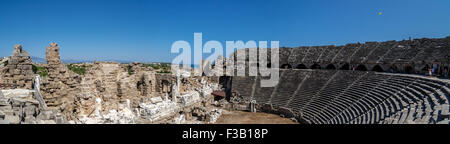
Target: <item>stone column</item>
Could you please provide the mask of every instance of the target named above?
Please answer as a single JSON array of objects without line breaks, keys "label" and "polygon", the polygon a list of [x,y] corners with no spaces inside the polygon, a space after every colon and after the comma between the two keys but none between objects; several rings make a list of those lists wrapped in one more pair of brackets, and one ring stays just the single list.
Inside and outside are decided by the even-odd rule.
[{"label": "stone column", "polygon": [[172,86],[172,101],[176,103],[177,101],[178,92],[179,92],[176,84]]},{"label": "stone column", "polygon": [[250,103],[250,112],[256,112],[256,108],[255,107],[256,101],[254,100],[253,99]]},{"label": "stone column", "polygon": [[172,87],[172,101],[176,103],[177,101],[177,96],[179,95],[180,81],[180,75],[179,70],[176,70],[175,73],[176,78],[176,82]]}]

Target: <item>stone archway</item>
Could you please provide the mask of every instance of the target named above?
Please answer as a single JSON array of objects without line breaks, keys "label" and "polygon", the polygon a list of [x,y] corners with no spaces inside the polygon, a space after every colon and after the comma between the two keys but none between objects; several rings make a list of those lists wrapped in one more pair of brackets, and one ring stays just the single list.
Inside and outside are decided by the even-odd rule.
[{"label": "stone archway", "polygon": [[339,68],[341,70],[350,70],[350,65],[347,63],[346,63]]},{"label": "stone archway", "polygon": [[321,69],[321,66],[318,64],[312,64],[314,65],[310,66],[310,69]]},{"label": "stone archway", "polygon": [[333,70],[337,69],[336,68],[333,64],[330,64],[326,66],[326,69]]},{"label": "stone archway", "polygon": [[392,65],[388,68],[390,69],[386,71],[393,73],[399,72],[399,70],[397,66],[396,65]]},{"label": "stone archway", "polygon": [[408,65],[404,67],[404,72],[408,74],[413,74],[414,72],[414,68],[412,66]]},{"label": "stone archway", "polygon": [[379,65],[375,65],[372,69],[372,71],[380,72],[384,72],[383,68]]},{"label": "stone archway", "polygon": [[284,64],[279,67],[282,69],[291,69],[292,67],[292,66],[288,64]]},{"label": "stone archway", "polygon": [[165,93],[170,92],[171,91],[170,82],[167,80],[162,80],[161,83],[161,87],[162,85],[161,90],[164,94]]},{"label": "stone archway", "polygon": [[356,69],[356,70],[361,71],[367,71],[367,67],[364,65],[358,65]]},{"label": "stone archway", "polygon": [[300,64],[296,66],[296,69],[309,69],[305,66],[307,65],[301,64]]}]

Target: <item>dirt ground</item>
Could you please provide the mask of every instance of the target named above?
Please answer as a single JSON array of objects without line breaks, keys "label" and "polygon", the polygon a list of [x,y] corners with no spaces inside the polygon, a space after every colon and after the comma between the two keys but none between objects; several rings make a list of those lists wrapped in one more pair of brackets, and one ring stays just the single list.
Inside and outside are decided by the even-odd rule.
[{"label": "dirt ground", "polygon": [[225,111],[224,109],[222,116],[217,120],[215,124],[299,124],[287,118],[283,118],[279,116],[274,114],[260,113],[256,113],[240,111]]}]

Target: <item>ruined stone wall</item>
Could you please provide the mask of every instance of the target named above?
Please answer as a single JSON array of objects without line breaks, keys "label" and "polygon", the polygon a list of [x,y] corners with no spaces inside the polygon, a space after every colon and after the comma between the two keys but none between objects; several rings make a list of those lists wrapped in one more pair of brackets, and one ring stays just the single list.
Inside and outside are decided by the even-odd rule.
[{"label": "ruined stone wall", "polygon": [[[389,72],[392,68],[395,72],[410,73],[423,73],[427,66],[431,67],[431,65],[436,64],[440,67],[439,74],[446,67],[450,67],[450,37],[443,38],[429,39],[428,38],[397,41],[376,42],[356,43],[348,44],[340,46],[317,46],[311,47],[279,48],[279,64],[280,68],[307,69],[337,69],[350,70],[353,66],[355,69],[359,66],[363,67],[369,71],[380,71]],[[245,52],[246,70],[248,72],[249,53],[249,49],[243,49],[239,51]],[[232,57],[234,61],[237,61],[236,52],[229,57]]]},{"label": "ruined stone wall", "polygon": [[[5,89],[18,88],[31,89],[34,76],[32,69],[32,62],[29,54],[24,50],[23,50],[21,45],[15,45],[14,50],[12,54],[7,60],[7,65],[1,68],[0,69],[0,88]],[[2,62],[6,62],[6,59],[5,61]]]},{"label": "ruined stone wall", "polygon": [[158,74],[160,73],[156,74],[156,92],[161,93],[170,93],[172,88],[172,85],[176,83],[176,77],[174,75],[168,74]]},{"label": "ruined stone wall", "polygon": [[[129,64],[131,65],[108,62],[95,62],[92,67],[88,69],[81,82],[81,92],[77,98],[81,112],[77,115],[90,115],[94,109],[93,105],[98,97],[102,102],[102,111],[107,111],[111,109],[118,109],[118,105],[129,100],[132,108],[136,108],[140,102],[148,101],[153,96],[156,91],[155,87],[156,83],[155,72],[143,69],[137,64]],[[129,68],[133,69],[132,73],[127,72]]]},{"label": "ruined stone wall", "polygon": [[48,77],[42,79],[41,90],[44,99],[48,107],[53,108],[65,114],[69,119],[73,119],[73,113],[75,109],[74,100],[80,90],[79,88],[82,78],[77,74],[69,70],[66,66],[61,63],[59,52],[59,46],[55,43],[51,43],[46,49],[46,56],[48,73]]},{"label": "ruined stone wall", "polygon": [[[38,103],[34,98],[24,103],[14,104],[14,99],[0,99],[3,102],[1,106],[6,109],[8,123],[64,123],[68,121],[75,123],[135,123],[135,116],[140,116],[139,112],[144,109],[142,104],[154,103],[160,106],[162,101],[183,107],[199,101],[201,96],[203,98],[217,88],[217,86],[209,83],[215,80],[204,77],[186,77],[178,78],[172,74],[164,74],[158,73],[151,68],[138,63],[126,64],[121,64],[113,62],[96,62],[92,64],[87,63],[83,64],[73,64],[72,66],[85,68],[85,72],[78,74],[72,71],[60,61],[60,51],[59,46],[55,43],[51,43],[46,49],[46,56],[47,64],[39,65],[45,67],[48,71],[48,76],[42,78],[40,82],[40,91],[47,107],[41,110],[38,108]],[[13,55],[7,59],[2,59],[3,62],[8,59],[9,64],[1,67],[0,76],[0,86],[3,85],[20,88],[32,91],[32,85],[34,76],[30,56],[24,51],[20,45],[16,45]],[[20,113],[25,111],[28,115],[32,114],[33,117],[15,114]],[[3,118],[6,114],[0,112],[0,118]],[[169,110],[176,110],[176,109],[169,108]],[[172,114],[177,114],[177,111]],[[14,107],[21,107],[20,109]],[[9,109],[12,108],[13,112]]]}]

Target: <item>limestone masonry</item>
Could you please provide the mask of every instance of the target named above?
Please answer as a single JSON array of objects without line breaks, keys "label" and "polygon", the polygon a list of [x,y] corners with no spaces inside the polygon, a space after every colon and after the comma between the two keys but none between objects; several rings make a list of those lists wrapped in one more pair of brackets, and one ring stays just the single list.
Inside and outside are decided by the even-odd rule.
[{"label": "limestone masonry", "polygon": [[[274,87],[261,87],[261,81],[267,77],[255,76],[188,76],[194,69],[183,69],[171,74],[146,64],[138,63],[123,64],[115,62],[102,62],[67,64],[61,62],[59,44],[53,43],[46,47],[46,64],[33,65],[29,54],[19,45],[15,45],[11,56],[0,59],[0,124],[130,124],[134,123],[169,124],[180,124],[215,123],[225,111],[241,110],[253,112],[273,113],[303,124],[450,124],[450,82],[448,78],[450,62],[450,37],[438,39],[415,39],[399,41],[357,43],[340,46],[328,46],[285,48],[280,48],[279,55],[280,60],[279,67],[280,77],[278,85]],[[221,59],[237,62],[236,54],[243,54],[247,56],[250,49],[239,49],[240,53],[234,53],[227,58],[219,57]],[[247,71],[248,65],[262,66],[246,58]],[[270,51],[268,51],[268,61],[270,63]],[[268,62],[267,67],[273,66]]]}]

